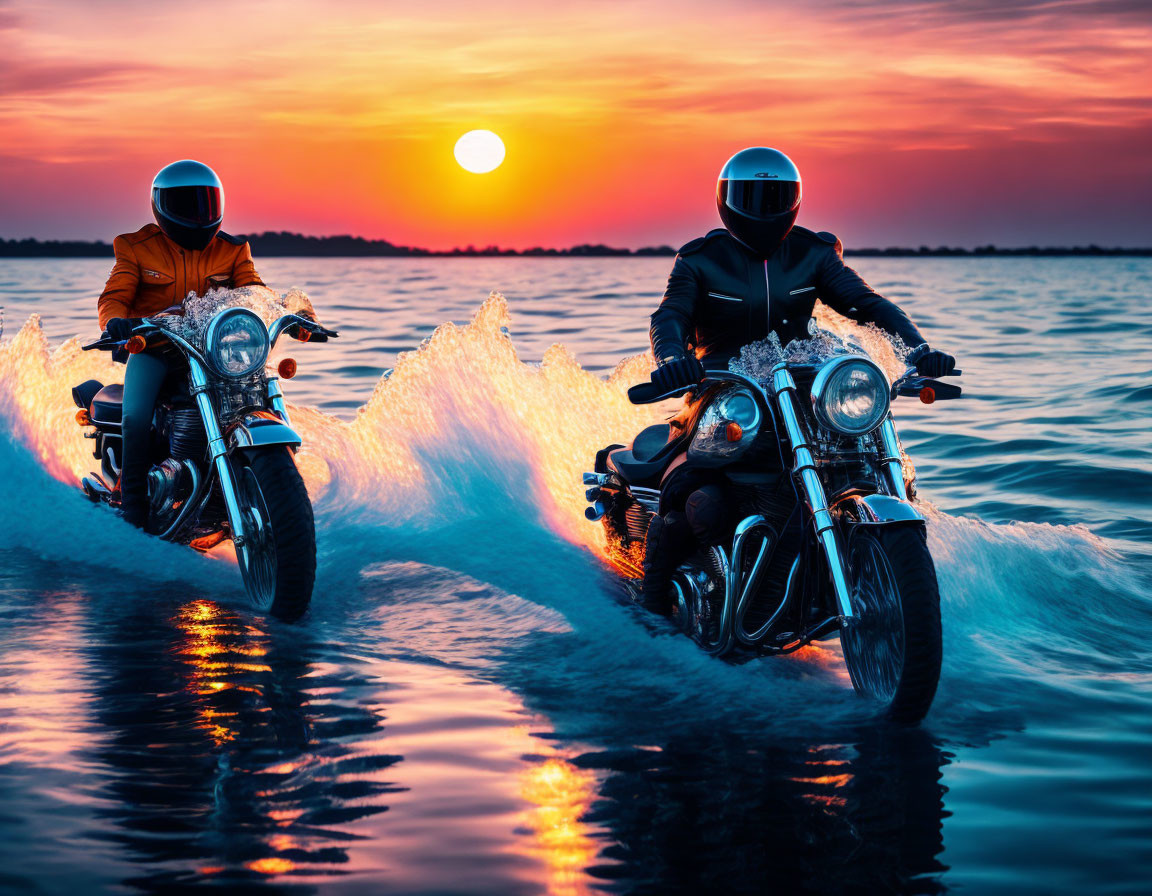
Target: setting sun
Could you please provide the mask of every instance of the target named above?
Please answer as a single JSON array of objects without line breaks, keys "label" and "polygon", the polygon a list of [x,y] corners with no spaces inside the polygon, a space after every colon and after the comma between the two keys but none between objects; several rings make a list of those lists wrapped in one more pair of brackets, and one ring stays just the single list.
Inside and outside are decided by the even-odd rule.
[{"label": "setting sun", "polygon": [[505,157],[505,146],[500,137],[490,130],[474,130],[466,133],[459,138],[454,147],[454,155],[461,167],[470,172],[480,174],[491,172],[500,166]]}]

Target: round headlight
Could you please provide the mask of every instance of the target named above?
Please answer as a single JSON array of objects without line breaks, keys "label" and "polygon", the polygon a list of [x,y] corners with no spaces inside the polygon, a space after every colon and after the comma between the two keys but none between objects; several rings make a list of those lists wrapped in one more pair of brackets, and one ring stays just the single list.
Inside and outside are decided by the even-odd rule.
[{"label": "round headlight", "polygon": [[872,361],[858,356],[843,356],[827,362],[818,373],[812,387],[812,404],[818,421],[829,429],[850,436],[861,436],[870,432],[882,423],[889,409],[889,385],[883,373]]},{"label": "round headlight", "polygon": [[210,323],[206,331],[205,342],[206,354],[216,371],[224,376],[238,378],[247,376],[264,367],[269,353],[269,338],[267,328],[261,319],[252,311],[241,308],[230,308],[217,315]]}]

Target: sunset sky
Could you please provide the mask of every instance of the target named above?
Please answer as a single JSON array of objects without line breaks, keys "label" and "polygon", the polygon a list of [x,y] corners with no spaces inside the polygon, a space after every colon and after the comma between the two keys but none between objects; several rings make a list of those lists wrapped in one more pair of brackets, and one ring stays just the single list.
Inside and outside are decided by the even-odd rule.
[{"label": "sunset sky", "polygon": [[[226,183],[226,229],[241,233],[272,229],[318,234],[349,233],[436,248],[464,245],[679,244],[718,224],[712,195],[716,173],[729,154],[746,145],[775,145],[795,158],[806,180],[801,225],[835,231],[848,245],[1035,244],[1152,245],[1152,5],[1144,0],[917,0],[766,2],[477,2],[382,3],[359,0],[216,2],[0,2],[0,237],[108,238],[149,221],[148,186],[158,167],[187,156],[212,164]],[[463,172],[451,155],[457,136],[474,128],[489,128],[504,138],[508,158],[494,173]]]}]

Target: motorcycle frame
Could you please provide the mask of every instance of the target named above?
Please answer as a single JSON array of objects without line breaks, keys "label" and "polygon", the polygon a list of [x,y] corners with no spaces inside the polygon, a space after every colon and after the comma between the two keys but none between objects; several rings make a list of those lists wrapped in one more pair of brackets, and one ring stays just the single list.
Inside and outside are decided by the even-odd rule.
[{"label": "motorcycle frame", "polygon": [[[779,605],[755,633],[744,631],[743,621],[772,546],[766,537],[747,575],[743,574],[745,549],[754,532],[772,532],[764,516],[750,515],[737,524],[730,553],[719,547],[712,548],[712,562],[723,573],[724,595],[716,640],[702,645],[709,654],[721,655],[729,651],[734,643],[769,654],[790,653],[834,629],[847,627],[859,621],[852,606],[848,572],[844,558],[843,544],[856,526],[925,525],[924,517],[910,504],[904,477],[899,444],[890,410],[871,435],[875,439],[880,473],[879,486],[889,494],[853,491],[839,497],[831,507],[816,463],[813,445],[798,407],[797,386],[786,361],[771,368],[771,387],[767,390],[754,379],[732,371],[709,371],[705,381],[731,382],[746,387],[763,406],[761,410],[782,423],[775,436],[787,444],[792,460],[790,473],[802,499],[812,533],[829,574],[836,613],[800,634],[790,643],[779,647],[761,643],[803,586],[806,548],[794,559]],[[691,602],[700,597],[700,585],[682,570],[675,584],[680,612],[691,612]]]},{"label": "motorcycle frame", "polygon": [[[187,526],[197,518],[209,499],[214,481],[219,481],[232,540],[238,548],[246,543],[247,533],[238,493],[238,488],[230,457],[237,452],[280,445],[295,451],[303,442],[292,427],[278,376],[266,376],[266,398],[270,412],[280,419],[272,419],[268,411],[245,412],[224,431],[212,395],[213,384],[224,379],[210,370],[210,365],[199,349],[155,319],[147,317],[134,331],[146,336],[155,331],[182,351],[188,367],[189,392],[198,410],[207,436],[208,452],[206,476],[192,463],[193,490],[175,521],[159,537],[164,540],[175,540]],[[278,318],[268,330],[270,352],[281,334],[294,324],[329,336],[328,331],[306,318],[291,314]]]}]

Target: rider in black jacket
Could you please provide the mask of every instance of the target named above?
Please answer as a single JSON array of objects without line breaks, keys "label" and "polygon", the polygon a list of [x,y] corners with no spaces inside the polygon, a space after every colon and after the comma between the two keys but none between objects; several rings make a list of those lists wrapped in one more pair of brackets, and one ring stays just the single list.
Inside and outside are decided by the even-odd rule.
[{"label": "rider in black jacket", "polygon": [[[717,204],[724,227],[686,244],[677,255],[661,305],[652,315],[650,335],[657,366],[651,378],[665,393],[689,387],[703,379],[704,366],[725,368],[742,347],[776,332],[781,344],[808,337],[815,299],[853,320],[877,325],[912,349],[909,360],[925,376],[943,376],[955,369],[954,357],[932,349],[902,309],[875,292],[854,270],[844,264],[841,243],[834,235],[794,226],[801,202],[801,178],[792,160],[777,150],[758,147],[737,152],[723,167],[717,185]],[[675,464],[662,485],[663,505],[671,509],[650,523],[645,555],[643,600],[650,609],[668,610],[670,581],[681,553],[695,541],[702,545],[718,544],[726,535],[726,500],[721,479]]]}]

